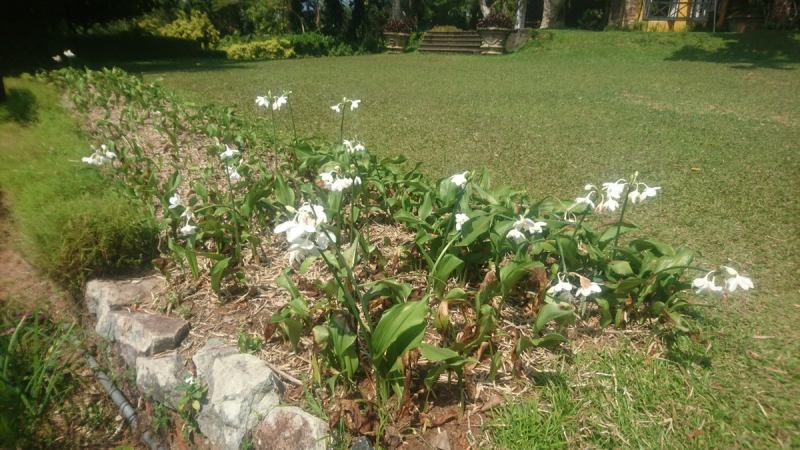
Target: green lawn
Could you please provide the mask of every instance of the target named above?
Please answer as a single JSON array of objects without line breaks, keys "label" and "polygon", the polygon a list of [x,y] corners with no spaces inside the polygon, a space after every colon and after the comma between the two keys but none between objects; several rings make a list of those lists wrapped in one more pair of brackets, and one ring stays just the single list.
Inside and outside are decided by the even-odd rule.
[{"label": "green lawn", "polygon": [[[504,410],[492,432],[500,448],[571,447],[775,447],[800,445],[800,256],[800,206],[800,35],[769,33],[750,35],[683,33],[665,34],[556,31],[512,55],[501,57],[473,57],[406,54],[264,62],[199,61],[129,65],[125,68],[163,81],[191,101],[240,105],[242,114],[267,117],[267,110],[256,110],[254,98],[268,91],[291,90],[300,134],[338,138],[338,116],[328,108],[343,96],[362,99],[361,108],[349,116],[344,136],[357,138],[382,155],[402,154],[425,162],[429,174],[443,176],[487,165],[497,183],[510,183],[537,196],[576,197],[585,184],[616,180],[638,170],[642,182],[663,187],[658,198],[632,210],[630,218],[644,227],[650,236],[699,250],[706,265],[729,264],[755,279],[756,291],[702,311],[704,332],[696,344],[680,338],[666,353],[649,356],[646,342],[626,343],[623,337],[615,348],[583,349],[550,370],[556,373],[542,384],[538,402]],[[288,111],[279,112],[279,127],[289,132]]]}]

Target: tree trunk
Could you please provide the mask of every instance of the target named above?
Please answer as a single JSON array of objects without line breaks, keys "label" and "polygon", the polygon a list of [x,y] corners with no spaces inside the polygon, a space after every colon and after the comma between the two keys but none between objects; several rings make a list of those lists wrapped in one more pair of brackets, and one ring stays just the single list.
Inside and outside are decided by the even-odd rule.
[{"label": "tree trunk", "polygon": [[527,6],[528,0],[518,0],[517,11],[516,20],[517,18],[517,22],[516,29],[525,29],[525,23],[527,11]]},{"label": "tree trunk", "polygon": [[2,75],[0,72],[0,104],[5,103],[7,99],[3,80]]},{"label": "tree trunk", "polygon": [[401,5],[401,1],[399,0],[393,0],[392,7],[392,19],[395,20],[402,20],[403,18]]},{"label": "tree trunk", "polygon": [[314,5],[315,24],[317,29],[318,30],[319,30],[320,24],[320,6],[319,4],[320,0],[315,0]]},{"label": "tree trunk", "polygon": [[479,0],[479,3],[480,7],[483,17],[484,17],[488,16],[491,12],[491,7],[492,5],[487,6],[486,1],[487,0]]},{"label": "tree trunk", "polygon": [[543,15],[540,28],[544,29],[547,28],[564,26],[564,21],[559,19],[559,17],[565,3],[565,0],[544,0],[543,5]]}]

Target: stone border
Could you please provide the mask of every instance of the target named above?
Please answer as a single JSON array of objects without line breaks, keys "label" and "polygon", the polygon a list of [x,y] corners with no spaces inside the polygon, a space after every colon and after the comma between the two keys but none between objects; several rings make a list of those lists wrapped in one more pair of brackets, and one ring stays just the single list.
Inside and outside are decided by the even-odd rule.
[{"label": "stone border", "polygon": [[[281,406],[286,387],[274,371],[262,360],[252,355],[239,353],[235,345],[227,344],[220,339],[212,338],[191,358],[196,374],[206,382],[209,388],[197,418],[198,427],[211,448],[238,450],[248,435],[253,449],[290,450],[324,450],[327,446],[326,422],[294,406]],[[190,374],[184,355],[173,352],[188,334],[191,326],[187,321],[146,313],[129,311],[132,304],[150,300],[165,287],[166,281],[155,276],[141,279],[117,280],[91,280],[86,285],[85,298],[88,309],[97,319],[96,333],[108,339],[128,367],[136,370],[137,389],[174,410],[182,394],[175,388],[185,383]]]}]

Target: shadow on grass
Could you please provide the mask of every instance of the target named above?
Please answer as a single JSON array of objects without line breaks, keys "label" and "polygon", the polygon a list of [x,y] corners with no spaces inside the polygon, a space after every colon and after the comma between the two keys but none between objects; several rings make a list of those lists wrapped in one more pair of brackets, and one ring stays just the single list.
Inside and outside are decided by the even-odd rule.
[{"label": "shadow on grass", "polygon": [[0,123],[9,122],[13,121],[22,124],[29,124],[35,122],[37,118],[36,103],[36,97],[29,89],[9,88],[7,94],[7,100],[4,104],[0,105]]},{"label": "shadow on grass", "polygon": [[800,61],[800,34],[791,32],[773,31],[735,34],[731,33],[720,33],[710,35],[720,41],[712,41],[712,45],[686,45],[676,51],[665,60],[672,61],[697,61],[734,64],[733,68],[744,69],[766,68],[784,70],[796,70],[796,66]]},{"label": "shadow on grass", "polygon": [[161,60],[142,62],[109,61],[109,62],[89,64],[87,66],[93,69],[98,69],[104,67],[118,67],[130,73],[141,74],[171,72],[206,72],[225,71],[233,69],[238,69],[247,67],[253,64],[266,62],[265,61],[255,60],[250,61],[204,58],[182,58],[171,60]]}]

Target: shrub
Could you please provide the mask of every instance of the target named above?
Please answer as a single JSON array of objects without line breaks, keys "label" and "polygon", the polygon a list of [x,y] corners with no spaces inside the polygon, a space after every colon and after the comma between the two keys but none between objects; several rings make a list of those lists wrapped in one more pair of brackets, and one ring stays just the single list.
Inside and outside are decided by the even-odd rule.
[{"label": "shrub", "polygon": [[389,20],[384,27],[384,32],[397,33],[410,33],[413,31],[413,27],[409,22],[401,20]]},{"label": "shrub", "polygon": [[331,56],[331,50],[336,47],[335,39],[329,36],[325,36],[317,33],[307,33],[296,35],[289,35],[285,37],[291,44],[297,56],[310,56],[314,57]]},{"label": "shrub", "polygon": [[191,16],[187,17],[185,13],[180,12],[176,20],[158,29],[158,34],[168,37],[172,37],[195,40],[204,44],[205,48],[213,48],[218,44],[220,37],[218,30],[216,30],[206,14],[196,11],[192,11]]},{"label": "shrub", "polygon": [[430,31],[437,32],[454,32],[463,31],[459,28],[454,26],[446,25],[448,26],[437,26],[433,27]]},{"label": "shrub", "polygon": [[507,16],[503,14],[496,13],[492,13],[477,22],[477,28],[505,28],[507,29],[512,28],[512,23],[511,19]]},{"label": "shrub", "polygon": [[229,58],[243,60],[263,60],[286,59],[295,57],[295,52],[291,47],[290,41],[286,39],[272,39],[265,41],[261,41],[232,45],[225,50]]}]

